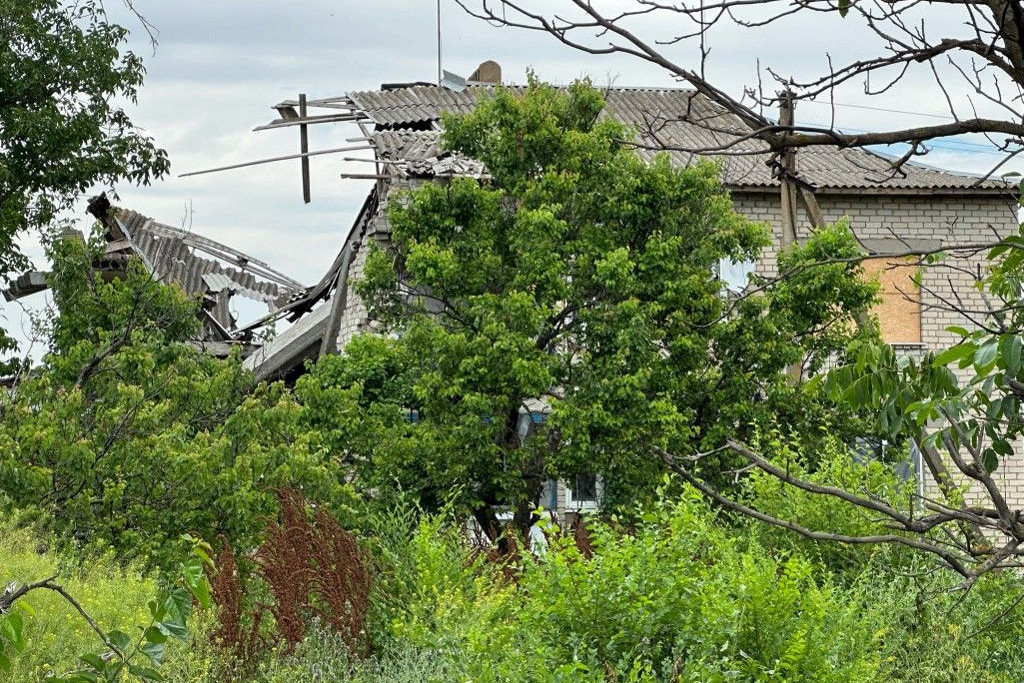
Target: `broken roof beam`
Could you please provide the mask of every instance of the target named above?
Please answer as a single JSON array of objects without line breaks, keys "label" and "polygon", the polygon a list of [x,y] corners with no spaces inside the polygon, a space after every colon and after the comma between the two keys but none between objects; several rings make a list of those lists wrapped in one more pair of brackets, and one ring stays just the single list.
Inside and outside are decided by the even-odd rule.
[{"label": "broken roof beam", "polygon": [[349,122],[367,121],[365,115],[354,113],[345,113],[343,114],[335,114],[308,116],[303,118],[297,115],[295,118],[283,118],[277,119],[267,124],[255,127],[252,131],[258,131],[269,130],[288,127],[299,125],[310,125],[322,123]]},{"label": "broken roof beam", "polygon": [[[354,108],[354,102],[345,94],[344,96],[338,96],[314,99],[307,100],[307,106],[313,107],[332,108],[343,108],[350,109]],[[299,106],[298,100],[287,99],[282,101],[277,104],[272,106],[273,109],[288,108],[294,108]]]},{"label": "broken roof beam", "polygon": [[188,177],[229,170],[282,161],[291,160],[299,158],[323,155],[351,151],[372,150],[374,148],[364,145],[360,146],[346,147],[316,151],[312,152],[286,155],[275,157],[239,163],[226,166],[180,174],[178,178]]},{"label": "broken roof beam", "polygon": [[151,222],[145,227],[151,233],[172,239],[180,239],[181,243],[240,268],[247,269],[250,273],[262,275],[266,279],[270,280],[278,284],[298,289],[304,287],[301,283],[275,269],[264,261],[257,259],[242,252],[192,232],[182,231]]},{"label": "broken roof beam", "polygon": [[16,300],[44,290],[48,289],[49,285],[47,281],[47,273],[36,271],[31,271],[23,274],[11,282],[11,286],[3,292],[4,297],[8,302]]}]

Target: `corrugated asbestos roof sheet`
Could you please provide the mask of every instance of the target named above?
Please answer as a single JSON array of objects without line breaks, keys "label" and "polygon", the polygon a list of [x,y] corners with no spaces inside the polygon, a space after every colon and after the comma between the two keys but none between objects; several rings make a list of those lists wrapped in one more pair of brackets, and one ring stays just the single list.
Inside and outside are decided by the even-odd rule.
[{"label": "corrugated asbestos roof sheet", "polygon": [[[111,213],[131,244],[131,248],[155,277],[166,283],[177,283],[191,296],[228,292],[265,303],[270,309],[279,306],[302,287],[300,283],[280,273],[264,263],[224,245],[182,229],[158,223],[134,211],[120,210]],[[227,301],[217,302],[212,313],[220,321],[230,321],[230,311],[219,309],[227,306]],[[116,255],[119,242],[112,242],[110,246]]]},{"label": "corrugated asbestos roof sheet", "polygon": [[[666,148],[684,148],[691,151],[669,150],[669,154],[678,164],[689,164],[699,157],[715,158],[723,166],[723,181],[730,187],[752,189],[778,187],[778,181],[772,177],[766,145],[756,140],[741,141],[730,149],[732,154],[716,154],[713,150],[750,131],[738,118],[721,110],[703,96],[684,89],[634,89],[614,88],[605,91],[606,106],[605,113],[635,128],[641,155],[649,158]],[[390,171],[405,175],[483,174],[481,164],[438,149],[439,120],[443,111],[459,114],[470,112],[479,98],[493,90],[493,86],[471,86],[458,93],[442,87],[421,85],[377,91],[352,92],[348,95],[357,108],[379,127],[372,140],[382,158],[395,162]],[[898,191],[987,190],[1007,189],[1007,185],[995,179],[979,183],[975,176],[944,171],[908,162],[894,178],[887,158],[863,149],[842,149],[835,147],[815,147],[798,150],[797,157],[799,177],[820,189],[872,189]]]},{"label": "corrugated asbestos roof sheet", "polygon": [[405,176],[439,176],[454,175],[480,177],[485,173],[483,164],[458,153],[440,150],[440,131],[411,131],[399,129],[380,131],[373,134],[371,141],[381,159],[396,162],[394,169]]}]

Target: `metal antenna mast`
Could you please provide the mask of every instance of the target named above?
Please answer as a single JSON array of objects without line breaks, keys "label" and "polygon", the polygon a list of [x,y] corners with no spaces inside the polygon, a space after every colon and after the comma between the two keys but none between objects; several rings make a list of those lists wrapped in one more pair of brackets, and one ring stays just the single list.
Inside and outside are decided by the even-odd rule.
[{"label": "metal antenna mast", "polygon": [[439,86],[442,80],[442,37],[441,14],[441,0],[437,0],[436,5],[437,33],[437,80]]}]

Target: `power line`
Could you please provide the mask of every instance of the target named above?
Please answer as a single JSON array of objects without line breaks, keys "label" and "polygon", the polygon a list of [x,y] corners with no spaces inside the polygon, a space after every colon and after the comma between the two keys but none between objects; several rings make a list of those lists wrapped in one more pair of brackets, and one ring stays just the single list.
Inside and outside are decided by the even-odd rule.
[{"label": "power line", "polygon": [[803,100],[804,103],[816,104],[824,106],[833,106],[860,109],[892,113],[911,115],[948,120],[957,120],[953,116],[903,110],[866,105],[853,104],[851,103],[827,102],[813,100]]}]

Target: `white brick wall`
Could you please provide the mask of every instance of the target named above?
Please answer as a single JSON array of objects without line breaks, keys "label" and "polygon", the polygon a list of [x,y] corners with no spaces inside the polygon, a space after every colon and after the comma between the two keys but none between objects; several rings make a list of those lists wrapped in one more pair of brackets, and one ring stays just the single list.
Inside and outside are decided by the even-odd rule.
[{"label": "white brick wall", "polygon": [[[859,196],[819,195],[818,200],[827,222],[831,223],[845,216],[859,239],[864,240],[901,238],[910,241],[938,241],[943,246],[991,241],[995,235],[1005,235],[1017,232],[1016,205],[1011,197],[988,196],[867,195]],[[982,295],[974,286],[976,276],[984,275],[984,253],[970,259],[947,259],[947,266],[936,266],[924,271],[922,281],[922,344],[926,350],[944,349],[955,341],[956,337],[945,329],[952,325],[973,328],[970,320],[942,309],[941,299],[954,300],[956,296],[968,308],[984,308]],[[736,210],[751,219],[770,223],[773,228],[775,245],[779,244],[781,232],[779,193],[736,193],[733,197]],[[1018,456],[1003,459],[994,479],[1002,486],[1009,505],[1015,509],[1024,508],[1024,444],[1017,444]],[[777,249],[768,249],[758,267],[759,273],[774,274]],[[968,491],[967,499],[980,502],[985,499],[984,493],[976,487]],[[797,231],[801,238],[808,236],[809,226],[802,215],[804,222]],[[928,487],[934,492],[933,482]]]},{"label": "white brick wall", "polygon": [[390,244],[390,226],[387,214],[389,203],[397,200],[401,193],[421,185],[422,181],[395,181],[389,185],[389,189],[384,192],[376,214],[369,222],[350,267],[345,311],[342,317],[339,329],[337,348],[342,349],[357,334],[371,327],[366,306],[354,290],[353,285],[362,279],[367,258],[374,245],[387,249]]}]

